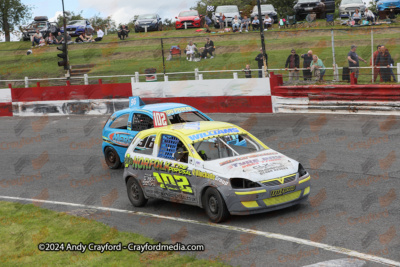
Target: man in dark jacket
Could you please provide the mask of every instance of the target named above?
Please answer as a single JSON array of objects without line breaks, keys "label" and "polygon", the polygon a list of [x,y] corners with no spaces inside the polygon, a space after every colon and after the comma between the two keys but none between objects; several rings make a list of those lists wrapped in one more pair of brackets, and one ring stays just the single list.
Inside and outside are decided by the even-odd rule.
[{"label": "man in dark jacket", "polygon": [[306,68],[309,68],[311,63],[313,60],[313,54],[312,50],[309,50],[307,54],[300,55],[302,56],[300,57],[304,59],[303,66],[306,70],[303,70],[303,75],[304,81],[310,80],[312,79],[312,75],[310,70]]},{"label": "man in dark jacket", "polygon": [[380,70],[380,73],[382,78],[384,82],[390,82],[391,80],[391,68],[390,68],[393,61],[389,52],[384,46],[381,46],[380,51],[375,61],[375,65],[378,65],[382,67]]},{"label": "man in dark jacket", "polygon": [[[262,78],[262,70],[259,69],[263,69],[264,63],[263,61],[262,48],[260,48],[260,52],[255,59],[258,63],[259,74],[259,78]],[[268,66],[268,56],[265,52],[266,63]]]},{"label": "man in dark jacket", "polygon": [[204,48],[200,48],[205,50],[202,53],[201,57],[205,59],[207,58],[207,53],[211,54],[210,55],[211,60],[213,57],[212,53],[214,50],[214,44],[212,40],[211,40],[207,36],[206,41]]},{"label": "man in dark jacket", "polygon": [[298,81],[299,79],[299,71],[298,69],[300,65],[300,59],[298,55],[296,53],[294,49],[291,50],[291,55],[289,55],[286,61],[285,65],[285,69],[288,70],[288,68],[290,69],[289,72],[289,82],[292,82],[293,80]]}]

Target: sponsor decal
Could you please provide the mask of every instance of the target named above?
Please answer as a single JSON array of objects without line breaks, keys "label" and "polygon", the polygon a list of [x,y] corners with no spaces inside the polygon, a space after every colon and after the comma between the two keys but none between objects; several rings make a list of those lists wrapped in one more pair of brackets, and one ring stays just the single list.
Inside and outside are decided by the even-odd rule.
[{"label": "sponsor decal", "polygon": [[193,111],[195,110],[191,107],[183,107],[181,108],[176,108],[165,111],[165,112],[168,116],[174,114],[186,112]]},{"label": "sponsor decal", "polygon": [[279,196],[285,194],[285,193],[290,192],[295,190],[296,186],[289,186],[291,187],[287,187],[276,190],[272,190],[271,193],[271,197]]},{"label": "sponsor decal", "polygon": [[196,169],[195,168],[192,172],[193,175],[199,177],[215,180],[215,175],[211,173],[204,172]]},{"label": "sponsor decal", "polygon": [[142,182],[142,185],[145,186],[153,187],[157,185],[156,178],[151,175],[147,173],[145,175],[144,173],[144,178]]},{"label": "sponsor decal", "polygon": [[166,189],[171,191],[180,192],[188,194],[193,194],[193,191],[190,183],[186,177],[184,176],[173,175],[166,173],[161,173],[153,172],[153,176],[155,177],[161,188]]},{"label": "sponsor decal", "polygon": [[133,169],[142,170],[150,170],[154,169],[154,170],[167,172],[171,173],[177,173],[188,176],[192,176],[192,175],[191,171],[187,170],[188,166],[184,164],[174,163],[162,160],[156,159],[151,159],[139,156],[134,156],[136,157],[132,158],[128,152],[124,160],[125,166],[126,168],[130,166],[131,165]]},{"label": "sponsor decal", "polygon": [[261,165],[260,165],[252,167],[258,171],[260,175],[266,174],[272,172],[280,171],[283,170],[287,170],[288,168],[280,163],[272,162],[273,163],[268,163]]},{"label": "sponsor decal", "polygon": [[114,132],[116,133],[112,133],[109,135],[109,139],[113,142],[118,145],[125,146],[127,147],[130,144],[134,137],[126,133],[120,132]]},{"label": "sponsor decal", "polygon": [[224,129],[222,130],[218,129],[196,134],[190,135],[189,138],[193,141],[211,136],[215,136],[223,134],[235,133],[239,133],[240,132],[239,129],[235,128],[227,128],[229,129]]},{"label": "sponsor decal", "polygon": [[275,159],[274,157],[277,159],[279,159],[283,157],[277,152],[266,152],[268,153],[263,153],[247,156],[240,157],[232,159],[225,161],[219,163],[220,166],[224,166],[224,165],[238,161],[244,160],[252,158],[260,157],[264,156],[268,156],[272,155],[273,157],[263,157],[262,160],[266,160],[268,161],[274,159]]},{"label": "sponsor decal", "polygon": [[216,176],[215,181],[219,182],[224,185],[228,185],[228,181],[225,180],[220,178],[221,177],[217,177]]}]

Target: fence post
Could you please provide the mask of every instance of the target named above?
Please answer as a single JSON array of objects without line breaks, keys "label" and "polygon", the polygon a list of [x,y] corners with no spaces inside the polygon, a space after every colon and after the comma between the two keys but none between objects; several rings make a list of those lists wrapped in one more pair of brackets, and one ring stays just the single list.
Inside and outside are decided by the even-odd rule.
[{"label": "fence post", "polygon": [[185,28],[186,30],[187,28],[187,22],[184,22]]},{"label": "fence post", "polygon": [[199,74],[199,80],[203,80],[203,74]]},{"label": "fence post", "polygon": [[397,82],[400,83],[400,63],[397,63]]},{"label": "fence post", "polygon": [[139,83],[139,72],[135,72],[135,82],[138,83]]},{"label": "fence post", "polygon": [[29,88],[29,82],[28,77],[25,77],[25,88]]},{"label": "fence post", "polygon": [[262,78],[265,78],[266,77],[265,72],[265,66],[262,66]]},{"label": "fence post", "polygon": [[135,77],[131,77],[131,87],[133,90],[135,82]]},{"label": "fence post", "polygon": [[198,74],[199,70],[198,68],[195,68],[195,80],[198,80],[199,78],[199,72]]},{"label": "fence post", "polygon": [[233,79],[238,79],[238,74],[239,73],[235,72],[233,74]]},{"label": "fence post", "polygon": [[331,34],[332,48],[333,64],[333,66],[337,66],[336,63],[335,56],[335,52],[334,37],[334,32],[332,28],[331,30]]},{"label": "fence post", "polygon": [[334,80],[337,81],[339,81],[339,71],[338,66],[339,65],[335,64],[334,76]]},{"label": "fence post", "polygon": [[168,76],[166,75],[164,75],[164,81],[166,82],[170,81],[168,79]]},{"label": "fence post", "polygon": [[88,79],[88,75],[86,74],[84,74],[84,84],[87,85],[89,84]]}]

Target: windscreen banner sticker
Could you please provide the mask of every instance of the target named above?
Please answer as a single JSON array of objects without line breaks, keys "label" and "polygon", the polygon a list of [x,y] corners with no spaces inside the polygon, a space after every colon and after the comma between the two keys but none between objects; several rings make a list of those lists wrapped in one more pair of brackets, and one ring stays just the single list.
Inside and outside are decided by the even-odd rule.
[{"label": "windscreen banner sticker", "polygon": [[114,143],[118,145],[127,147],[130,144],[134,137],[129,134],[121,132],[114,132],[116,133],[112,133],[109,135],[109,139]]},{"label": "windscreen banner sticker", "polygon": [[220,166],[224,166],[224,165],[238,161],[244,160],[252,158],[255,158],[263,156],[278,155],[280,154],[277,152],[268,152],[266,153],[254,154],[252,155],[240,157],[232,159],[225,161],[219,163]]},{"label": "windscreen banner sticker", "polygon": [[239,129],[235,128],[227,128],[229,129],[225,129],[219,130],[221,129],[213,130],[201,133],[190,135],[189,138],[193,141],[211,136],[215,136],[223,134],[238,133],[240,132]]},{"label": "windscreen banner sticker", "polygon": [[165,111],[165,112],[168,116],[171,115],[179,113],[194,111],[197,111],[195,110],[191,107],[183,107],[181,108],[176,108],[168,110]]},{"label": "windscreen banner sticker", "polygon": [[297,186],[289,186],[291,187],[287,187],[276,190],[272,190],[270,196],[273,197],[282,195],[288,192],[294,191],[296,187]]}]

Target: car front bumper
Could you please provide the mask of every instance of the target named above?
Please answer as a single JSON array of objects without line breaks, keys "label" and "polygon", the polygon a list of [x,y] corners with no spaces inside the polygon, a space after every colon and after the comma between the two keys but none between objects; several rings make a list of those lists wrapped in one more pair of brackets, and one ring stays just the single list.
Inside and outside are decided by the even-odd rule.
[{"label": "car front bumper", "polygon": [[135,30],[138,31],[145,31],[145,26],[147,26],[147,31],[156,30],[158,30],[158,26],[155,24],[143,24],[139,25],[135,25]]},{"label": "car front bumper", "polygon": [[184,22],[176,22],[175,28],[180,29],[185,28],[185,24],[184,23],[186,22],[187,23],[187,28],[197,28],[201,27],[201,25],[200,21],[187,21]]},{"label": "car front bumper", "polygon": [[[225,200],[229,211],[232,215],[247,215],[267,212],[292,206],[307,200],[310,193],[310,176],[307,178],[299,182],[294,182],[280,186],[269,187],[267,190],[266,187],[259,188],[255,188],[245,191],[232,189]],[[278,196],[271,196],[271,192],[279,189],[286,190],[291,188],[296,187],[293,191],[288,192]]]}]

